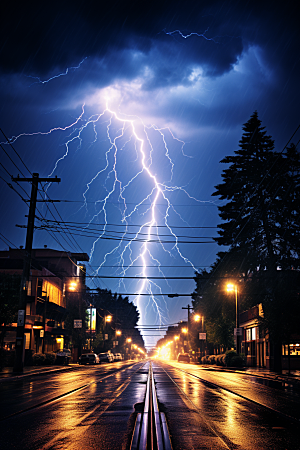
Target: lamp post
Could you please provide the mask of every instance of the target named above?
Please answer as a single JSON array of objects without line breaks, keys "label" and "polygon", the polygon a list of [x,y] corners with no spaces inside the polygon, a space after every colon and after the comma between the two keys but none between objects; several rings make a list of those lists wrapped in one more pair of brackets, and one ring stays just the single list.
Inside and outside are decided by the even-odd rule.
[{"label": "lamp post", "polygon": [[104,351],[110,350],[109,349],[109,342],[108,343],[107,347],[106,345],[106,341],[109,341],[109,336],[108,329],[107,323],[108,324],[110,324],[112,321],[112,315],[108,314],[110,315],[105,315],[104,320]]},{"label": "lamp post", "polygon": [[131,338],[127,338],[126,340],[126,344],[127,342],[130,346],[129,358],[131,361],[131,345],[132,339]]},{"label": "lamp post", "polygon": [[[194,321],[198,324],[201,320],[201,333],[203,333],[203,315],[202,318],[199,314],[195,314],[194,317]],[[200,361],[201,361],[203,350],[203,345],[202,347],[203,340],[200,341],[200,346],[199,350],[200,354]],[[198,340],[200,340],[200,337],[199,328],[197,328],[198,334]]]},{"label": "lamp post", "polygon": [[236,349],[238,356],[239,354],[239,314],[238,295],[238,290],[237,285],[232,283],[228,283],[226,287],[228,293],[229,292],[235,292],[236,310]]}]

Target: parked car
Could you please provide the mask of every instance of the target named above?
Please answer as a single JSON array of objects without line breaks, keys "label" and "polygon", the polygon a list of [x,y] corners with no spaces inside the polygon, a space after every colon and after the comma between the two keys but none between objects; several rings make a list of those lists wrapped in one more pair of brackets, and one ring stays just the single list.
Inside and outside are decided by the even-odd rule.
[{"label": "parked car", "polygon": [[99,353],[98,358],[99,356],[100,363],[111,362],[115,361],[114,360],[114,357],[112,353],[110,352],[106,352],[104,353]]},{"label": "parked car", "polygon": [[55,364],[64,365],[68,365],[71,359],[71,350],[67,349],[62,349],[58,351],[57,350]]},{"label": "parked car", "polygon": [[183,362],[190,363],[190,358],[188,353],[181,353],[179,354],[178,355],[178,362]]},{"label": "parked car", "polygon": [[123,359],[121,353],[115,353],[114,356],[114,360],[119,361]]},{"label": "parked car", "polygon": [[100,362],[98,355],[94,353],[90,353],[86,354],[82,354],[79,358],[79,364],[99,364]]}]

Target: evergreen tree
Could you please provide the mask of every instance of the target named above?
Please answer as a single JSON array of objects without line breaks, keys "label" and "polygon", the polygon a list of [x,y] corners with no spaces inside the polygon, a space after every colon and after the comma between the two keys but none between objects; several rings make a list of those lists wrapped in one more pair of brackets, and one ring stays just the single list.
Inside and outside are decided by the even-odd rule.
[{"label": "evergreen tree", "polygon": [[[257,304],[262,302],[265,315],[264,324],[269,333],[278,357],[274,365],[279,369],[281,344],[289,339],[290,333],[298,331],[299,309],[298,305],[299,277],[295,273],[291,275],[291,269],[299,269],[300,243],[299,199],[300,189],[300,155],[293,143],[282,153],[275,152],[273,139],[265,133],[256,111],[242,128],[244,132],[234,155],[225,157],[220,163],[230,164],[222,173],[223,182],[216,186],[216,191],[212,194],[227,202],[219,208],[219,215],[224,222],[219,225],[219,237],[215,239],[219,245],[229,246],[228,252],[219,253],[218,263],[226,277],[233,274],[236,280],[240,277],[245,282],[242,287],[243,297],[247,296],[248,306],[252,306],[255,299]],[[298,317],[294,320],[292,310]]]},{"label": "evergreen tree", "polygon": [[233,156],[227,156],[220,162],[231,165],[224,170],[222,176],[224,182],[216,186],[216,191],[211,195],[219,196],[221,200],[227,200],[226,204],[219,207],[219,215],[225,222],[219,225],[219,237],[215,239],[219,245],[225,245],[237,250],[236,254],[243,255],[240,264],[240,271],[246,273],[255,270],[258,266],[275,269],[280,254],[281,240],[281,232],[278,217],[281,204],[280,200],[282,188],[281,184],[282,178],[276,171],[282,166],[282,155],[274,152],[274,141],[267,134],[258,117],[257,112],[254,112],[250,119],[243,127],[244,133],[239,143],[239,148]]}]

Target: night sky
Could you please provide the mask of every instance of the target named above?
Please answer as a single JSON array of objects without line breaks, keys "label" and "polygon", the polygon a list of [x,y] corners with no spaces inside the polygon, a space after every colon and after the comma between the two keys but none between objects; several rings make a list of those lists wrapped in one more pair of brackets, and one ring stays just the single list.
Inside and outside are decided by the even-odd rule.
[{"label": "night sky", "polygon": [[[236,150],[242,134],[242,127],[256,109],[267,131],[275,141],[276,150],[281,152],[300,123],[299,114],[299,15],[296,2],[247,1],[112,1],[8,2],[1,8],[0,73],[0,127],[14,146],[9,146],[1,133],[0,182],[1,190],[0,249],[25,245],[25,229],[16,227],[27,223],[28,205],[22,199],[29,199],[31,183],[13,183],[10,176],[31,177],[34,172],[42,177],[59,176],[62,182],[40,185],[39,199],[61,200],[56,203],[38,203],[34,247],[87,253],[90,257],[87,273],[97,277],[88,279],[88,285],[130,295],[140,311],[140,324],[172,324],[187,318],[187,311],[180,309],[191,301],[189,296],[171,298],[159,294],[189,294],[195,290],[194,271],[213,264],[219,247],[211,240],[217,233],[219,199],[211,196],[215,185],[221,181],[222,166],[219,161]],[[147,346],[154,345],[159,336],[144,338]],[[296,145],[300,137],[299,131],[292,140]],[[186,281],[175,277],[191,277]],[[151,277],[146,281],[136,277]]]}]

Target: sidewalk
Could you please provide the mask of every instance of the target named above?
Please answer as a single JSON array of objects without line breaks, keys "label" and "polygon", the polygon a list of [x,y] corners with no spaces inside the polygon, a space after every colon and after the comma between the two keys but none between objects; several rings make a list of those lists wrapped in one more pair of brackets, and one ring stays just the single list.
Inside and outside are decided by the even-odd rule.
[{"label": "sidewalk", "polygon": [[294,388],[300,390],[300,370],[291,370],[289,374],[287,369],[280,372],[276,372],[269,370],[265,368],[247,367],[243,368],[230,368],[220,366],[208,365],[202,365],[202,368],[206,370],[225,371],[238,373],[256,377],[256,378],[261,379],[270,380],[276,382],[281,383],[283,387],[289,387]]},{"label": "sidewalk", "polygon": [[25,366],[22,373],[13,373],[13,367],[7,367],[3,368],[0,372],[0,382],[7,380],[17,379],[29,376],[42,374],[43,373],[47,373],[63,371],[70,370],[80,366],[77,364],[71,364],[67,365],[63,365],[43,366]]}]

